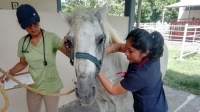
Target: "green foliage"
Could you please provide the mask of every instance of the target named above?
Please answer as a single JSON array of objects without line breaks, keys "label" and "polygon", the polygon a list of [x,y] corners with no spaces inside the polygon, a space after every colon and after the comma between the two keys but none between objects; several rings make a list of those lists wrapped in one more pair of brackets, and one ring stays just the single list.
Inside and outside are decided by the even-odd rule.
[{"label": "green foliage", "polygon": [[[151,16],[153,12],[152,11],[151,6],[150,8],[151,3],[147,1],[143,1],[142,3],[141,12],[141,23],[148,22],[154,22],[152,21],[151,20]],[[136,8],[135,13],[135,18],[136,20],[137,16],[138,5],[136,5],[136,6],[135,10]]]},{"label": "green foliage", "polygon": [[[142,4],[141,17],[141,21],[142,23],[149,22],[157,22],[157,21],[162,19],[162,16],[163,10],[166,6],[177,2],[181,0],[143,0]],[[178,8],[173,8],[171,9],[167,9],[165,15],[165,21],[168,22],[173,19],[177,19],[178,13]],[[137,11],[138,7],[136,2],[136,8],[135,12],[136,14],[135,18],[137,18]]]},{"label": "green foliage", "polygon": [[77,9],[78,8],[82,8],[95,9],[100,7],[100,5],[97,0],[68,0],[66,4],[62,4],[62,11],[68,13],[72,12],[75,8]]},{"label": "green foliage", "polygon": [[124,4],[125,4],[124,0],[120,1],[116,1],[114,0],[110,3],[109,7],[108,14],[114,16],[124,16]]},{"label": "green foliage", "polygon": [[[105,1],[101,1],[99,0],[99,3],[98,0],[69,0],[68,1],[67,3],[62,5],[62,11],[68,13],[72,12],[75,8],[83,8],[83,7],[85,8],[94,9],[94,10],[100,7],[104,2]],[[108,2],[109,4],[108,15],[117,16],[123,16],[124,14],[124,0],[115,0]]]},{"label": "green foliage", "polygon": [[[62,11],[68,13],[69,13],[75,9],[76,8],[80,8],[84,7],[85,8],[94,9],[94,10],[102,6],[102,4],[106,2],[109,4],[108,15],[117,16],[124,16],[124,8],[125,0],[68,0],[67,3],[62,5]],[[166,6],[177,2],[181,0],[143,0],[142,4],[141,17],[141,22],[156,22],[159,20],[161,20],[164,7]],[[165,17],[165,21],[168,22],[173,19],[177,19],[178,12],[178,8],[173,8],[171,9],[167,9],[166,12]],[[138,0],[136,0],[135,15],[135,21],[137,17],[137,9],[138,5],[137,4]]]}]

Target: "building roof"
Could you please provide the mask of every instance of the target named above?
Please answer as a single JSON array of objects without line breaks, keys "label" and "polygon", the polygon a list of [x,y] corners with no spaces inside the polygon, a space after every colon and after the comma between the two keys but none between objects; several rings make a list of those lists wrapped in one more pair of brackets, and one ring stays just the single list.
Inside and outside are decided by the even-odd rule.
[{"label": "building roof", "polygon": [[186,0],[188,1],[183,1],[176,3],[166,6],[166,8],[170,8],[181,7],[191,7],[200,6],[200,0],[192,0],[194,1],[190,0]]}]

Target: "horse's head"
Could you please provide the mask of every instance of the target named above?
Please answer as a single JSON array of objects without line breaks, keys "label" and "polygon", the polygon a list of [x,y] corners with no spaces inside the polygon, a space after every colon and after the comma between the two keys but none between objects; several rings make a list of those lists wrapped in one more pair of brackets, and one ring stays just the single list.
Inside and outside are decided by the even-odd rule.
[{"label": "horse's head", "polygon": [[67,35],[67,39],[71,44],[72,50],[73,52],[70,59],[74,59],[73,62],[75,69],[77,77],[76,95],[78,99],[82,105],[91,105],[95,99],[97,86],[96,88],[96,81],[95,79],[99,70],[101,66],[101,61],[103,58],[104,51],[104,47],[107,42],[106,43],[105,35],[102,29],[101,23],[106,17],[107,9],[107,5],[105,5],[97,11],[95,12],[83,9],[84,10],[77,10],[70,14],[66,14],[62,13],[61,14],[62,19],[67,22],[70,26],[71,28]]}]

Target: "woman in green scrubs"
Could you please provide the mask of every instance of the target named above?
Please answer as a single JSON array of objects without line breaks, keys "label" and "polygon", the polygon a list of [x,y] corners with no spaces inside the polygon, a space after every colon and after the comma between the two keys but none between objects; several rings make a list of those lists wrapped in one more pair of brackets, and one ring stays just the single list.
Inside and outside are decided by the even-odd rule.
[{"label": "woman in green scrubs", "polygon": [[[15,66],[8,71],[9,74],[15,74],[23,70],[28,66],[29,66],[29,70],[32,76],[35,83],[35,84],[31,86],[31,87],[36,89],[42,92],[49,93],[59,93],[60,89],[64,86],[63,85],[57,71],[56,63],[55,58],[56,60],[56,54],[57,50],[59,50],[65,54],[66,55],[67,55],[66,50],[61,39],[55,34],[51,32],[46,31],[40,28],[40,18],[36,10],[31,6],[27,4],[26,4],[19,6],[16,13],[18,20],[19,23],[22,28],[28,32],[28,34],[20,39],[18,43],[18,56],[20,60]],[[42,100],[44,100],[44,103],[46,108],[46,112],[57,112],[58,110],[58,105],[59,97],[55,97],[45,96],[40,95],[27,90],[27,103],[29,112],[40,112]],[[3,84],[3,78],[5,76],[1,76],[0,79]],[[8,78],[5,79],[8,80]]]}]

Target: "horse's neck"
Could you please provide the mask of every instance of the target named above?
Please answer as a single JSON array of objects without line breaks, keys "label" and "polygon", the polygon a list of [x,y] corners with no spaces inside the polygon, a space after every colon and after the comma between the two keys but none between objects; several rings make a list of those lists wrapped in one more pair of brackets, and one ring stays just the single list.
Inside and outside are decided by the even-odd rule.
[{"label": "horse's neck", "polygon": [[127,69],[128,64],[128,60],[126,59],[125,54],[121,53],[117,52],[119,53],[112,53],[107,55],[104,59],[103,65],[101,69],[104,74],[105,74],[108,79],[112,79],[117,77],[119,78],[116,74],[117,72],[122,71],[126,71]]},{"label": "horse's neck", "polygon": [[[126,71],[128,64],[128,60],[126,58],[125,54],[121,53],[110,53],[112,54],[108,54],[104,59],[103,64],[101,70],[103,72],[106,74],[107,78],[114,76],[116,76],[116,73],[120,71]],[[104,31],[104,32],[108,38],[106,40],[106,46],[108,46],[113,45],[110,43],[121,42],[121,40],[114,29],[109,25],[111,24],[105,22],[105,23],[100,25],[103,27]]]}]

